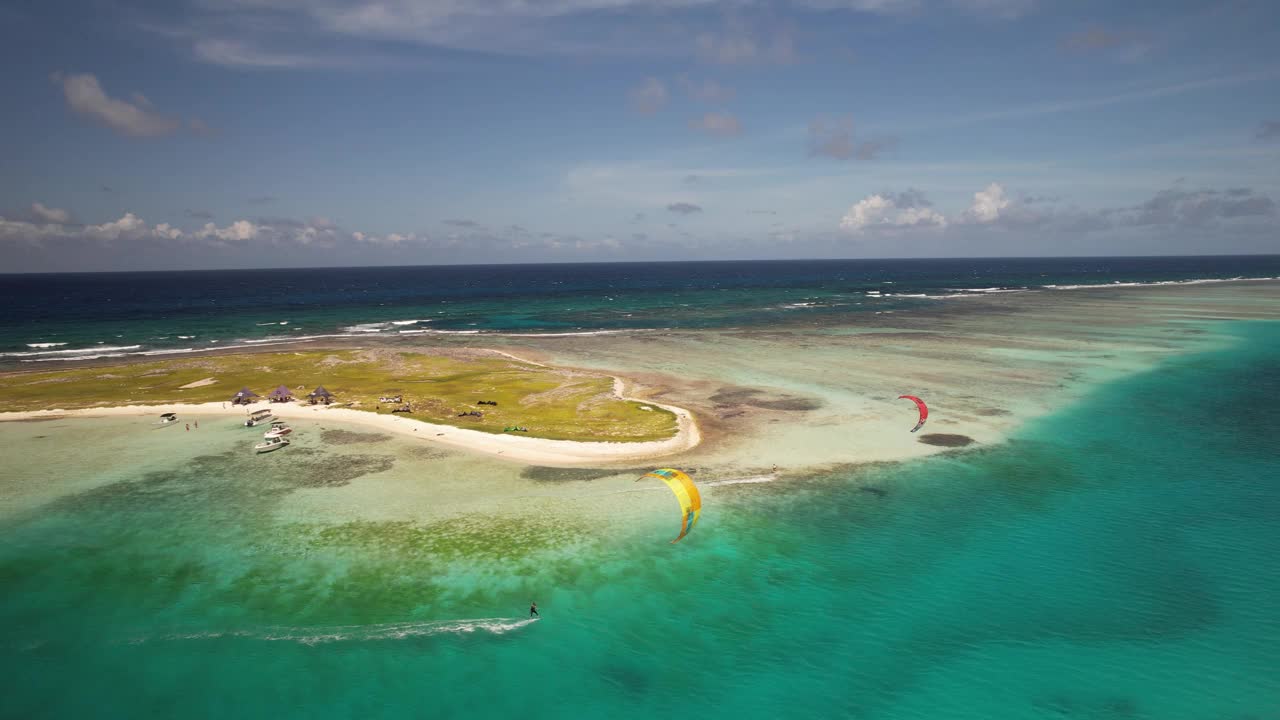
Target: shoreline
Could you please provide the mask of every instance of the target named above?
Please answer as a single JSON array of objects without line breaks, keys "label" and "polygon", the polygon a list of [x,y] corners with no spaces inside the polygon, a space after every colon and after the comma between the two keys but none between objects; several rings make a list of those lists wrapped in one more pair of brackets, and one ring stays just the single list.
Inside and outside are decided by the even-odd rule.
[{"label": "shoreline", "polygon": [[[174,403],[158,405],[135,405],[72,409],[50,409],[34,411],[0,412],[0,423],[63,419],[115,417],[147,417],[169,412],[194,415],[244,418],[248,411],[270,409],[279,419],[332,420],[339,423],[359,426],[526,464],[549,466],[576,467],[642,461],[677,454],[693,449],[701,442],[702,436],[693,414],[684,408],[645,400],[637,400],[672,412],[677,417],[677,430],[674,436],[665,440],[627,443],[623,442],[558,440],[505,434],[494,434],[393,415],[386,415],[334,406],[258,402],[248,406],[228,406],[224,403]],[[621,399],[636,400],[621,395],[626,382],[614,376],[614,391]]]},{"label": "shoreline", "polygon": [[[967,447],[974,449],[1000,444],[1023,425],[1089,393],[1099,382],[1146,370],[1162,357],[1192,351],[1223,340],[1197,325],[1218,320],[1274,319],[1273,303],[1280,283],[1250,283],[1263,292],[1236,293],[1230,281],[1214,284],[1213,290],[1188,294],[1186,284],[1114,289],[1104,286],[1062,295],[1046,292],[1022,294],[1016,303],[1009,295],[976,293],[965,302],[938,305],[925,312],[907,311],[859,316],[860,323],[779,323],[763,327],[595,336],[480,346],[476,335],[454,342],[411,343],[420,351],[464,349],[535,366],[586,372],[613,378],[613,396],[666,409],[678,419],[675,436],[654,441],[562,440],[487,433],[453,425],[329,406],[270,405],[281,418],[330,420],[426,440],[500,460],[554,467],[601,467],[652,462],[691,463],[747,470],[774,467],[789,469],[911,460]],[[180,403],[0,412],[0,422],[83,417],[142,416],[165,411],[243,417],[244,410],[211,403]],[[920,434],[906,433],[915,414],[894,398],[907,391],[928,399],[933,416]],[[1111,303],[1120,292],[1138,302]],[[1206,310],[1201,295],[1221,299]],[[347,347],[343,340],[331,339],[318,345]]]}]

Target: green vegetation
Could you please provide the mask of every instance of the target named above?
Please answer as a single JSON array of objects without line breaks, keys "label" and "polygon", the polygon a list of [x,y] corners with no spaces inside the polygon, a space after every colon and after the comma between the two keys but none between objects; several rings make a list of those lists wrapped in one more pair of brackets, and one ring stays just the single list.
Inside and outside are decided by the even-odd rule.
[{"label": "green vegetation", "polygon": [[[554,439],[633,442],[666,439],[676,433],[675,415],[658,407],[643,412],[641,403],[616,399],[611,377],[544,367],[478,352],[458,351],[436,354],[378,349],[229,355],[41,372],[0,374],[0,411],[86,408],[140,404],[226,402],[243,386],[264,397],[255,407],[266,407],[265,397],[280,384],[291,388],[303,404],[307,393],[320,384],[334,394],[336,403],[358,410],[389,414],[398,404],[379,403],[379,397],[400,395],[413,411],[404,417],[495,433],[514,425],[529,428],[523,435]],[[211,377],[213,384],[180,389]],[[458,415],[479,410],[484,417]],[[494,401],[497,405],[478,405],[479,400]]]}]

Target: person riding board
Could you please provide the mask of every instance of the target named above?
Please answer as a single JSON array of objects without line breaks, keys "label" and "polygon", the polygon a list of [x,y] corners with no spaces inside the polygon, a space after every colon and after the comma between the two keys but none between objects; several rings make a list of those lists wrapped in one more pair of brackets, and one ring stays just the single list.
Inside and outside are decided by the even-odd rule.
[{"label": "person riding board", "polygon": [[530,610],[530,617],[532,618],[536,616],[540,618],[540,615],[537,609],[536,601],[531,603]]}]

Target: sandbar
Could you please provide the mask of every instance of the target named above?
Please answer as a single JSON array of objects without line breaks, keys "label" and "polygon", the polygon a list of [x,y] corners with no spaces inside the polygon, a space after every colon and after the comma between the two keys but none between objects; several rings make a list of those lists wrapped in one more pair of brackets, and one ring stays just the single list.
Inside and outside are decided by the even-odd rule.
[{"label": "sandbar", "polygon": [[[184,415],[233,417],[242,418],[251,410],[271,409],[278,418],[334,421],[346,425],[355,425],[484,454],[516,462],[549,466],[575,466],[638,462],[680,453],[696,447],[702,438],[692,413],[681,407],[644,400],[648,404],[661,407],[673,413],[677,419],[677,433],[666,440],[639,442],[597,442],[556,440],[507,434],[501,435],[427,422],[400,415],[387,415],[333,406],[260,402],[247,406],[233,406],[223,403],[139,405],[78,409],[57,409],[0,413],[0,422],[66,418],[117,417],[123,416],[146,417],[173,412],[183,421]],[[615,389],[621,398],[625,382],[615,378]]]}]

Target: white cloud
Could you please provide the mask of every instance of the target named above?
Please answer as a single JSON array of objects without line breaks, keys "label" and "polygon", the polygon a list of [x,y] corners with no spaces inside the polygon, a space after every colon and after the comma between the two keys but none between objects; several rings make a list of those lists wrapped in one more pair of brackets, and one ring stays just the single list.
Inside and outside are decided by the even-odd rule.
[{"label": "white cloud", "polygon": [[1178,188],[1163,190],[1139,205],[1090,210],[1060,205],[1058,199],[1010,195],[1002,184],[994,182],[975,193],[969,207],[949,218],[934,210],[919,191],[910,190],[900,193],[879,193],[865,198],[852,206],[841,221],[841,228],[851,233],[924,226],[946,227],[968,238],[997,236],[1027,237],[1026,231],[1077,237],[1098,232],[1149,227],[1181,238],[1202,237],[1204,227],[1268,237],[1276,217],[1280,215],[1280,203],[1247,187],[1194,190]]},{"label": "white cloud", "polygon": [[970,221],[978,223],[993,223],[1000,219],[1003,211],[1010,206],[1010,201],[1005,195],[1004,188],[999,184],[993,182],[985,189],[974,194],[974,200],[971,206],[965,213],[965,218]]},{"label": "white cloud", "polygon": [[176,240],[182,237],[183,233],[180,229],[171,226],[167,223],[162,223],[155,226],[153,230],[156,237],[171,240]]},{"label": "white cloud", "polygon": [[181,124],[180,120],[162,115],[153,110],[149,100],[141,106],[124,100],[109,97],[93,74],[69,74],[55,73],[51,78],[61,86],[69,108],[78,114],[105,126],[118,133],[136,137],[150,137],[168,135],[178,130]]},{"label": "white cloud", "polygon": [[945,227],[948,223],[944,216],[925,204],[911,204],[914,202],[906,193],[898,196],[877,193],[869,196],[853,205],[841,220],[840,228],[855,234],[870,229],[878,229],[917,227]]},{"label": "white cloud", "polygon": [[224,228],[217,228],[214,223],[206,223],[201,230],[195,232],[193,236],[199,239],[213,240],[225,242],[244,242],[255,239],[259,233],[259,227],[254,223],[247,220],[238,220]]},{"label": "white cloud", "polygon": [[734,116],[724,113],[711,112],[689,122],[691,128],[713,135],[722,136],[738,135],[741,131],[741,124]]},{"label": "white cloud", "polygon": [[1170,189],[1158,192],[1155,196],[1138,206],[1119,211],[1128,224],[1142,226],[1187,226],[1196,227],[1225,220],[1274,217],[1277,213],[1277,203],[1270,197],[1256,194],[1251,188],[1235,188],[1224,191],[1209,190],[1189,191],[1178,189]]},{"label": "white cloud", "polygon": [[241,41],[211,38],[196,41],[193,49],[197,58],[209,63],[231,67],[291,68],[310,67],[320,64],[317,58],[304,55],[274,52],[249,46]]},{"label": "white cloud", "polygon": [[644,114],[652,114],[664,107],[668,99],[668,92],[664,83],[660,79],[649,77],[628,92],[628,98],[633,109]]},{"label": "white cloud", "polygon": [[[542,56],[686,59],[692,55],[705,62],[723,65],[789,63],[796,59],[797,39],[782,19],[792,14],[802,20],[855,24],[871,15],[930,20],[949,14],[986,18],[1013,17],[1033,7],[1035,0],[466,0],[178,0],[188,11],[173,21],[152,21],[143,28],[188,45],[197,60],[230,68],[301,69],[321,67],[369,67],[449,62],[437,57],[413,57],[397,48],[380,55],[377,49],[383,42],[514,56]],[[715,20],[721,13],[731,15],[727,23]]]},{"label": "white cloud", "polygon": [[70,215],[68,211],[61,209],[48,207],[39,202],[34,202],[31,207],[31,212],[38,220],[47,223],[64,224],[70,222]]}]

